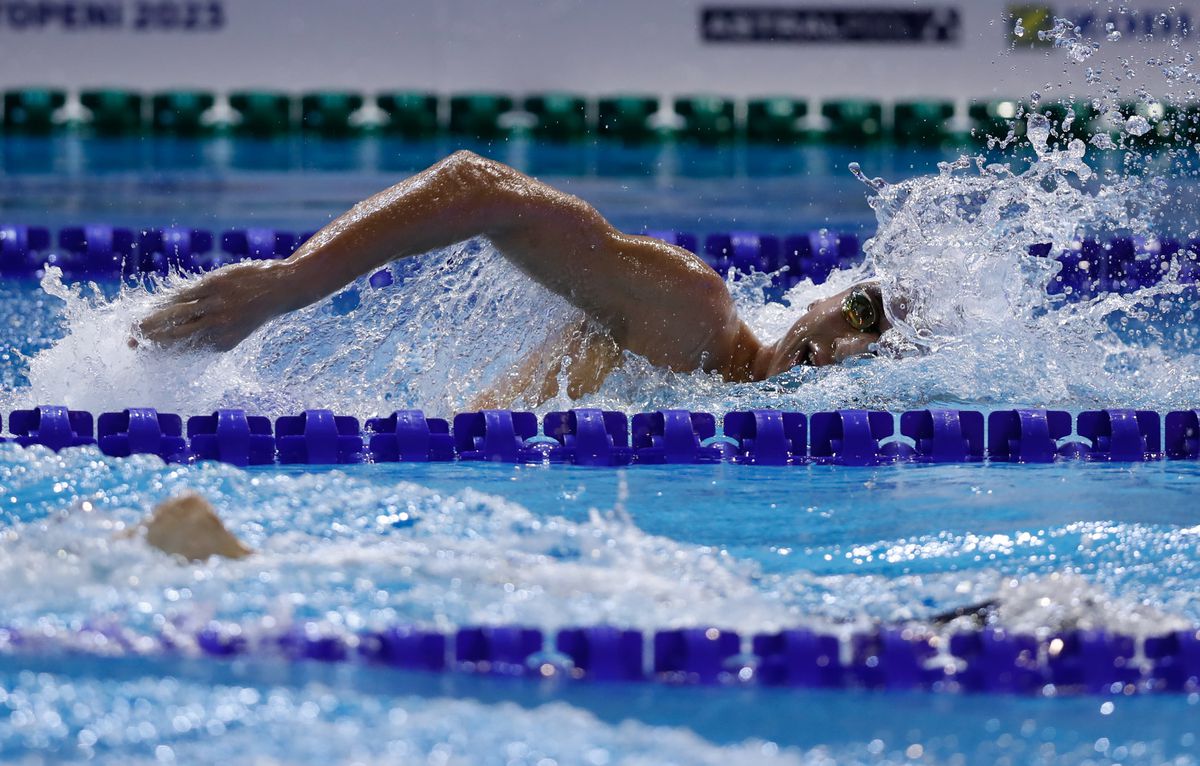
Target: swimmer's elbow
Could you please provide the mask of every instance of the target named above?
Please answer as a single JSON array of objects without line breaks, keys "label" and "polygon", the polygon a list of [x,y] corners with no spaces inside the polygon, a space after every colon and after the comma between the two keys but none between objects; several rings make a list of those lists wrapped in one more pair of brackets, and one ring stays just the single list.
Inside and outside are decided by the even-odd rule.
[{"label": "swimmer's elbow", "polygon": [[516,173],[513,169],[503,163],[482,156],[466,149],[456,151],[447,157],[441,164],[439,171],[465,189],[478,193],[492,193],[504,187]]},{"label": "swimmer's elbow", "polygon": [[446,156],[441,165],[441,169],[451,172],[472,172],[489,161],[485,158],[472,151],[465,149],[459,149]]},{"label": "swimmer's elbow", "polygon": [[470,213],[483,234],[492,235],[513,223],[528,200],[529,179],[504,163],[481,156],[468,150],[459,150],[448,156],[438,168],[438,176],[449,187],[450,195],[457,198]]}]

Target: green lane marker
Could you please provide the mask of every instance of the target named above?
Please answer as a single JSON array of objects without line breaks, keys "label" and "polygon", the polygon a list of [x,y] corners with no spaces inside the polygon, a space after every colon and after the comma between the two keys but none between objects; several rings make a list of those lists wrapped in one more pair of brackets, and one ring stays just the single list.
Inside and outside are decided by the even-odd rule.
[{"label": "green lane marker", "polygon": [[952,101],[936,100],[910,100],[897,102],[893,107],[892,136],[897,144],[934,146],[947,142],[953,137],[950,121],[954,114],[954,105]]},{"label": "green lane marker", "polygon": [[439,131],[438,107],[439,99],[435,94],[424,92],[401,91],[380,94],[377,98],[377,104],[388,116],[388,121],[381,127],[384,133],[408,139],[420,140],[435,136]]},{"label": "green lane marker", "polygon": [[508,136],[509,130],[502,124],[501,117],[512,110],[514,106],[514,100],[507,95],[486,93],[452,95],[450,102],[450,116],[449,129],[452,134],[479,140],[490,140]]},{"label": "green lane marker", "polygon": [[660,138],[660,134],[650,123],[651,116],[657,112],[659,107],[659,99],[654,96],[632,95],[619,95],[602,98],[598,101],[598,116],[597,131],[600,136],[631,144],[651,142]]},{"label": "green lane marker", "polygon": [[794,144],[803,140],[806,134],[802,122],[808,111],[807,103],[800,99],[789,97],[765,97],[748,100],[745,133],[747,140],[756,143]]},{"label": "green lane marker", "polygon": [[238,118],[232,126],[235,134],[260,138],[272,138],[291,132],[295,128],[292,99],[288,94],[270,91],[238,91],[230,94],[229,99],[230,107],[237,113]]},{"label": "green lane marker", "polygon": [[534,116],[535,121],[530,130],[531,135],[538,139],[556,142],[568,142],[582,140],[589,132],[587,101],[582,96],[564,93],[534,94],[524,99],[523,109]]},{"label": "green lane marker", "polygon": [[43,135],[51,133],[61,126],[54,119],[55,112],[66,104],[66,94],[63,90],[47,88],[25,88],[5,91],[3,98],[3,125],[6,132],[17,134],[36,135]]},{"label": "green lane marker", "polygon": [[204,91],[170,91],[154,94],[151,103],[151,124],[155,134],[186,137],[193,137],[206,135],[212,132],[212,126],[204,121],[204,114],[212,108],[215,102],[215,97],[212,93]]},{"label": "green lane marker", "polygon": [[305,132],[329,138],[342,138],[351,136],[359,132],[358,127],[352,123],[352,115],[364,105],[364,97],[357,93],[338,91],[322,91],[303,94],[300,102],[301,124]]},{"label": "green lane marker", "polygon": [[883,130],[882,105],[876,101],[859,99],[824,101],[821,106],[821,114],[828,122],[828,129],[823,136],[827,142],[855,145],[862,145],[876,142],[882,138]]},{"label": "green lane marker", "polygon": [[128,136],[140,133],[145,126],[143,113],[144,109],[144,100],[142,95],[132,91],[117,89],[97,89],[80,92],[80,103],[91,115],[86,125],[95,135],[110,136]]},{"label": "green lane marker", "polygon": [[707,144],[728,142],[734,138],[736,126],[734,104],[732,100],[715,96],[687,96],[676,98],[673,103],[674,110],[684,121],[677,135],[684,140]]}]

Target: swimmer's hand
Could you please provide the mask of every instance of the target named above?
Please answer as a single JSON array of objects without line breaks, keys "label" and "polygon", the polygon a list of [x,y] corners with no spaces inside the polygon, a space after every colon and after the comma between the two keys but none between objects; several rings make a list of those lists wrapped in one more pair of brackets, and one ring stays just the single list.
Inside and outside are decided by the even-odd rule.
[{"label": "swimmer's hand", "polygon": [[287,263],[280,261],[253,261],[229,265],[202,277],[170,298],[153,312],[138,323],[134,337],[129,338],[129,345],[134,348],[143,340],[164,347],[185,345],[189,347],[225,351],[232,349],[266,322],[288,310],[286,281]]}]

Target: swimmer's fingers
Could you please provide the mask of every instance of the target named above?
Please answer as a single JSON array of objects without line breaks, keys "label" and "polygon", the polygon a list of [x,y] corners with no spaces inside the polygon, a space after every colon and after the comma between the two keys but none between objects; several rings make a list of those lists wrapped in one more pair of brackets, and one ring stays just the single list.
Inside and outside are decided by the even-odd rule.
[{"label": "swimmer's fingers", "polygon": [[207,299],[214,293],[213,283],[213,275],[209,275],[204,277],[187,287],[182,289],[171,298],[172,304],[179,304],[203,301]]},{"label": "swimmer's fingers", "polygon": [[139,336],[152,342],[166,345],[170,345],[193,336],[199,328],[198,324],[204,319],[208,312],[201,303],[192,302],[183,304],[176,303],[155,312],[142,320],[137,327]]},{"label": "swimmer's fingers", "polygon": [[176,302],[156,310],[141,321],[139,326],[144,330],[151,333],[187,324],[195,321],[207,313],[202,305],[194,302],[184,303]]},{"label": "swimmer's fingers", "polygon": [[145,334],[146,338],[159,345],[167,348],[183,346],[196,350],[226,351],[234,347],[249,333],[238,328],[236,324],[229,321],[229,315],[209,310],[203,310],[190,315],[185,311],[176,312],[172,318],[163,324],[150,328]]},{"label": "swimmer's fingers", "polygon": [[279,313],[276,308],[283,295],[273,277],[264,283],[263,276],[272,276],[265,263],[232,264],[208,275],[166,299],[165,303],[138,324],[134,334],[141,337],[130,338],[129,346],[137,348],[139,338],[168,347],[186,343],[191,347],[222,351],[233,348],[267,320]]},{"label": "swimmer's fingers", "polygon": [[209,345],[206,341],[200,325],[195,322],[182,325],[172,326],[155,333],[150,339],[160,346],[169,347],[179,346],[185,343],[201,347]]}]

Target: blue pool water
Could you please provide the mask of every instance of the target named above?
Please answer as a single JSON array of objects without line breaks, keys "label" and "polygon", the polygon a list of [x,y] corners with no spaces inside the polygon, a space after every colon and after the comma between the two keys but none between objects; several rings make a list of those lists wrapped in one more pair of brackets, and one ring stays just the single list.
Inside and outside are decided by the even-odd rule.
[{"label": "blue pool water", "polygon": [[[379,138],[340,142],[308,138],[263,142],[227,139],[200,141],[171,140],[29,139],[6,137],[0,144],[0,207],[7,222],[59,225],[97,221],[121,225],[174,225],[216,228],[257,225],[305,230],[344,211],[355,202],[463,146],[508,163],[588,199],[622,230],[672,229],[703,232],[736,229],[784,233],[823,227],[870,234],[876,226],[861,184],[846,170],[850,162],[859,162],[867,174],[895,180],[936,171],[937,164],[981,151],[978,147],[927,148],[884,146],[853,148],[830,145],[804,145],[787,148],[735,147],[704,149],[669,144],[648,148],[549,146],[520,141],[480,144],[444,141],[413,145]],[[1187,188],[1176,176],[1189,167],[1187,157],[1162,154],[1137,161],[1171,187]],[[1196,216],[1193,195],[1172,194],[1170,207],[1160,211],[1169,231]],[[1113,152],[1089,157],[1097,171],[1119,170],[1131,163],[1127,153]],[[1026,147],[988,154],[996,160],[1027,160],[1033,155]]]},{"label": "blue pool water", "polygon": [[[122,627],[132,647],[167,626],[194,627],[215,619],[264,630],[303,621],[348,633],[402,623],[445,629],[472,624],[522,624],[546,629],[601,622],[644,629],[712,625],[749,632],[801,625],[836,631],[880,623],[925,626],[941,612],[999,597],[996,624],[1016,630],[1096,628],[1143,635],[1200,623],[1200,527],[1195,509],[1200,469],[1195,463],[757,468],[731,465],[595,470],[567,466],[409,465],[244,470],[218,465],[168,466],[150,456],[117,461],[87,449],[55,453],[0,444],[0,624],[44,637],[41,651],[0,655],[0,750],[6,762],[212,762],[253,758],[282,763],[861,763],[1016,764],[1197,763],[1200,695],[1045,698],[577,683],[423,674],[356,665],[140,657],[128,647],[101,658],[71,643],[83,627]],[[320,305],[229,357],[169,359],[124,350],[124,329],[149,298],[137,291],[111,304],[48,294],[32,283],[0,287],[0,372],[5,408],[48,397],[97,411],[147,403],[191,415],[232,403],[274,415],[317,404],[364,416],[415,405],[445,416],[462,400],[446,380],[494,361],[453,357],[422,366],[435,341],[419,302],[438,295],[462,298],[462,286],[418,274],[405,292],[365,293],[361,307],[345,314]],[[288,144],[271,152],[237,143],[55,146],[6,143],[0,209],[7,220],[58,226],[90,220],[139,225],[314,227],[435,156],[445,147]],[[982,347],[798,375],[782,382],[737,388],[703,376],[663,376],[635,364],[590,402],[629,411],[672,404],[719,411],[749,404],[801,409],[869,405],[895,410],[947,401],[989,409],[1007,405],[1195,407],[1194,338],[1178,328],[1189,306],[1175,305],[1120,331],[1132,348],[1093,366],[1095,352],[1065,345],[1039,356],[1036,333],[992,352]],[[623,228],[801,230],[821,226],[871,233],[876,225],[862,185],[842,169],[852,159],[890,180],[932,172],[954,152],[846,151],[811,147],[754,156],[742,150],[577,157],[506,145],[506,157],[587,198]],[[117,533],[163,499],[187,489],[205,493],[255,557],[182,566]],[[496,324],[495,337],[520,345],[521,322],[552,320],[563,310],[484,254],[467,254],[514,307],[513,331]],[[766,333],[793,315],[810,284],[781,307],[738,287],[740,304]],[[463,340],[476,338],[486,307],[448,313]]]},{"label": "blue pool water", "polygon": [[[924,620],[936,612],[1000,595],[1011,603],[1000,620],[1015,628],[1049,624],[1144,632],[1196,621],[1197,549],[1193,507],[1199,473],[1192,465],[1021,467],[758,468],[731,466],[601,471],[567,467],[455,466],[370,466],[347,471],[240,470],[223,466],[165,467],[153,457],[118,461],[84,450],[61,454],[0,449],[0,482],[8,499],[1,608],[7,624],[54,634],[102,623],[124,626],[130,635],[153,635],[163,619],[184,624],[214,617],[253,626],[267,620],[309,620],[353,630],[399,623],[442,625],[517,623],[549,628],[595,621],[646,628],[715,623],[746,630]],[[1196,696],[1044,698],[576,684],[417,674],[375,668],[218,661],[16,656],[0,662],[8,719],[0,728],[7,752],[116,762],[159,757],[164,746],[180,761],[216,759],[232,752],[270,753],[291,760],[388,758],[401,751],[421,761],[443,750],[471,762],[625,762],[825,762],[1042,763],[1193,762]],[[186,488],[207,493],[232,527],[260,552],[251,560],[180,567],[132,541],[113,541],[111,522],[134,523],[147,505]],[[91,514],[61,512],[86,499],[97,507]]]}]

